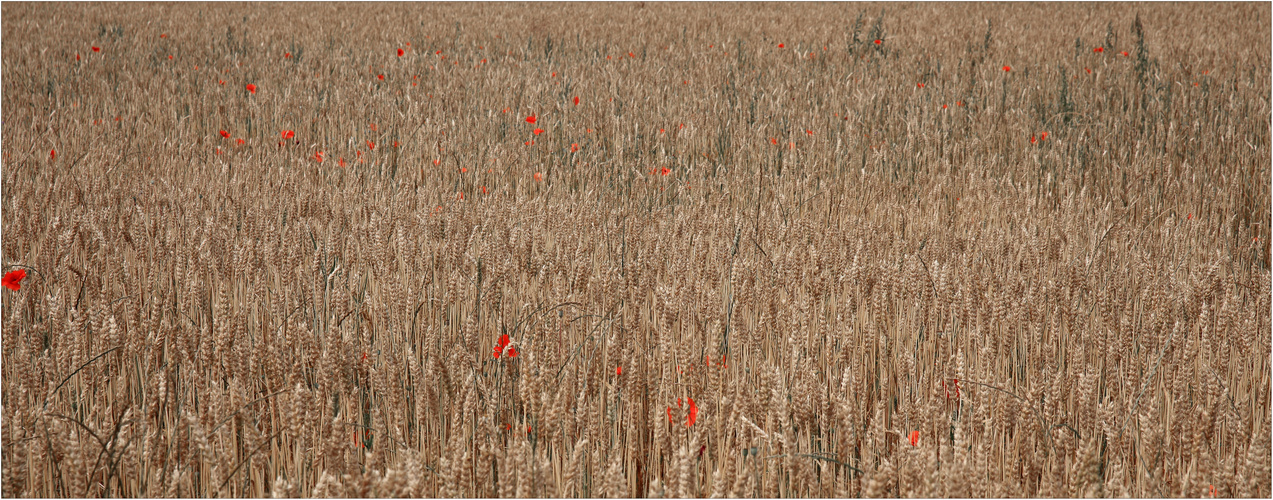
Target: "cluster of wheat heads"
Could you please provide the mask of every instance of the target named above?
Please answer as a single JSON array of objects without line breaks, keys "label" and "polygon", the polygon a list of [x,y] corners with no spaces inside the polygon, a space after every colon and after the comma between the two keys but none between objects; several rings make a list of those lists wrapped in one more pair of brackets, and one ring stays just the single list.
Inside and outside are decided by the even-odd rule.
[{"label": "cluster of wheat heads", "polygon": [[1266,5],[714,5],[710,4],[126,5],[5,3],[3,12],[3,265],[30,273],[3,301],[3,496],[732,496],[1270,496],[1269,11]]}]

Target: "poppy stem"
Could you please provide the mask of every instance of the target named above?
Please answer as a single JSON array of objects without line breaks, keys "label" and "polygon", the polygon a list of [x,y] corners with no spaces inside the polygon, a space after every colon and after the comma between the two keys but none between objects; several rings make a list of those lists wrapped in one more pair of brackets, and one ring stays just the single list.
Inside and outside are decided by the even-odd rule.
[{"label": "poppy stem", "polygon": [[132,297],[134,295],[127,295],[122,297],[121,297],[112,301],[109,307],[107,308],[113,308],[118,302]]},{"label": "poppy stem", "polygon": [[282,431],[281,430],[266,438],[260,445],[259,445],[249,453],[241,459],[240,463],[231,472],[222,483],[217,490],[217,495],[219,495],[221,491],[237,473],[249,460],[254,454],[269,444],[272,440],[281,435]]},{"label": "poppy stem", "polygon": [[268,395],[260,397],[252,401],[245,404],[237,410],[229,415],[228,415],[215,425],[212,428],[208,433],[210,435],[214,434],[219,428],[240,412],[248,407],[257,403],[288,391],[288,389],[280,389],[280,390]]},{"label": "poppy stem", "polygon": [[42,404],[42,408],[47,408],[47,403],[50,396],[55,393],[68,381],[85,367],[109,353],[121,348],[123,346],[116,346],[100,353],[84,363],[64,378],[44,399]]},{"label": "poppy stem", "polygon": [[575,302],[566,302],[555,305],[544,311],[542,306],[538,308],[533,312],[529,314],[515,324],[510,336],[515,336],[517,330],[521,327],[524,322],[537,314],[539,314],[541,310],[545,313],[549,313],[561,307],[571,305],[582,308],[583,304]]},{"label": "poppy stem", "polygon": [[828,461],[840,465],[860,474],[864,474],[864,471],[848,464],[832,458],[819,455],[809,454],[794,453],[792,454],[779,454],[763,457],[763,459],[768,459],[785,457],[789,455],[795,457],[802,457]]},{"label": "poppy stem", "polygon": [[1145,391],[1150,385],[1149,381],[1153,379],[1157,374],[1158,369],[1166,352],[1170,347],[1173,338],[1175,333],[1178,328],[1172,328],[1170,333],[1166,342],[1160,351],[1160,354],[1151,372],[1150,376],[1146,380],[1138,394],[1131,411],[1126,414],[1124,418],[1118,434],[1115,441],[1120,439],[1125,429],[1129,417],[1136,414],[1140,401]]},{"label": "poppy stem", "polygon": [[[556,377],[559,381],[561,374],[564,370],[578,353],[584,344],[595,335],[596,331],[604,321],[602,322],[598,322],[585,340],[577,345],[575,350],[559,369]],[[611,310],[606,313],[606,317],[611,316],[615,309],[620,304],[617,302],[612,306]]]}]

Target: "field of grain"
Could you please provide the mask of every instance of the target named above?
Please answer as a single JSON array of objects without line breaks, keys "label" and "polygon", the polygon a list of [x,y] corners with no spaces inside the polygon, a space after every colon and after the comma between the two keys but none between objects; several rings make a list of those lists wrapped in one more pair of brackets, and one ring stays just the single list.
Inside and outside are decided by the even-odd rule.
[{"label": "field of grain", "polygon": [[3,496],[960,497],[1269,497],[1270,490],[1270,9],[1268,4],[52,4],[7,2],[2,6],[3,271],[27,273],[3,298]]}]

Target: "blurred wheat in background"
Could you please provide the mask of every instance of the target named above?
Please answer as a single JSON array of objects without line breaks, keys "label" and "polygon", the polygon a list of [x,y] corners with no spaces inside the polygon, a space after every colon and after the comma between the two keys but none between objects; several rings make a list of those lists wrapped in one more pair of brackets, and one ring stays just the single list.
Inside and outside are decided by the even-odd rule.
[{"label": "blurred wheat in background", "polygon": [[3,496],[481,496],[485,497],[1270,496],[1270,8],[1265,4],[149,4],[3,4],[3,266],[12,275],[3,291]]}]

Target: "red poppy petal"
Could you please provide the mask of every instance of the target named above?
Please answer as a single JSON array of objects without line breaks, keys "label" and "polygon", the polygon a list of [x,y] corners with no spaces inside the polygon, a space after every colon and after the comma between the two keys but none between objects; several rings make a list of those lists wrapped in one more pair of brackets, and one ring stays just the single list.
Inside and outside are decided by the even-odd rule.
[{"label": "red poppy petal", "polygon": [[16,291],[20,290],[20,283],[26,276],[26,271],[22,269],[16,269],[5,274],[1,281],[3,286],[12,290]]}]

